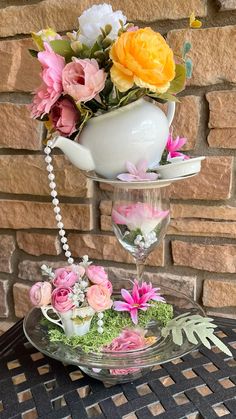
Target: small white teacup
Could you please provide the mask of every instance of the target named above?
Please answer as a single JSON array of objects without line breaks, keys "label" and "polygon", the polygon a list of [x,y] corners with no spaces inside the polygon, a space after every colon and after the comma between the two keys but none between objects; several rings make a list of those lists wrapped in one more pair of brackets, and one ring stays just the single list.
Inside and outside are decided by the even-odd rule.
[{"label": "small white teacup", "polygon": [[[67,337],[78,336],[82,336],[89,332],[92,318],[95,312],[90,306],[84,307],[75,308],[63,313],[56,311],[52,305],[51,305],[41,307],[42,312],[45,318],[63,329]],[[50,311],[56,313],[58,319],[50,317]]]}]

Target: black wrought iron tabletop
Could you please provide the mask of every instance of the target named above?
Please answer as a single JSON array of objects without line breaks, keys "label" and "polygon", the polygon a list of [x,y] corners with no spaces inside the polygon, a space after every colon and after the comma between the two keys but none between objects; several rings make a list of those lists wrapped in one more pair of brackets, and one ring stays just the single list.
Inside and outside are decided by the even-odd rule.
[{"label": "black wrought iron tabletop", "polygon": [[0,419],[34,419],[38,418],[51,419],[85,419],[89,418],[104,419],[149,419],[155,417],[159,419],[177,419],[181,418],[194,419],[206,418],[211,419],[220,417],[229,418],[236,418],[236,322],[232,320],[223,321],[216,318],[219,323],[218,336],[222,338],[225,343],[229,345],[235,359],[229,358],[215,347],[211,350],[202,347],[189,354],[170,362],[156,366],[150,374],[132,383],[110,387],[83,374],[77,367],[63,364],[40,353],[27,342],[22,330],[22,322],[0,337]]}]

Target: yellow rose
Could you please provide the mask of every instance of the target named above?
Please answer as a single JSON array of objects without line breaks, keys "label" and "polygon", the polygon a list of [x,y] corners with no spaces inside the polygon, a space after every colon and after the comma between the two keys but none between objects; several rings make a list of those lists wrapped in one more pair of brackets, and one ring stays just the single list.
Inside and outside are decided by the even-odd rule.
[{"label": "yellow rose", "polygon": [[164,93],[168,90],[170,83],[175,77],[175,65],[173,53],[163,37],[158,33],[149,28],[145,28],[123,33],[116,41],[113,45],[110,52],[110,57],[113,62],[111,69],[111,79],[120,92],[124,92],[131,88],[134,84],[140,87],[148,88],[153,92],[160,93]]}]

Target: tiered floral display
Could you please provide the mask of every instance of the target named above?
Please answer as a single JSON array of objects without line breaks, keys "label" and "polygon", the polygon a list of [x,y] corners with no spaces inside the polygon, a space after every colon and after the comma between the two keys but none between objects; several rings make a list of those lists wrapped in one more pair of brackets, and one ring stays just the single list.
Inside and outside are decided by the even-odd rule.
[{"label": "tiered floral display", "polygon": [[[164,140],[158,160],[151,165],[146,159],[123,161],[121,166],[128,171],[116,174],[119,183],[127,182],[126,189],[119,190],[112,211],[112,221],[115,234],[122,246],[132,254],[137,264],[137,279],[128,280],[129,289],[122,288],[119,297],[113,291],[112,284],[104,268],[91,263],[86,255],[77,265],[72,257],[67,240],[56,190],[56,184],[51,155],[54,137],[59,134],[78,143],[83,129],[94,119],[109,112],[123,107],[145,96],[148,101],[167,102],[178,101],[176,94],[183,90],[187,77],[191,76],[192,64],[188,54],[192,44],[185,42],[181,56],[176,57],[161,34],[147,27],[141,28],[129,23],[121,11],[114,12],[109,4],[93,5],[79,17],[79,30],[62,36],[50,28],[31,34],[38,49],[29,51],[40,61],[42,83],[35,93],[30,109],[32,117],[43,121],[48,132],[45,149],[47,168],[52,201],[62,246],[69,265],[54,270],[43,264],[41,273],[48,276],[48,280],[35,283],[30,290],[30,298],[33,305],[41,309],[50,343],[64,344],[66,348],[79,348],[83,354],[96,354],[91,366],[100,364],[101,369],[91,367],[90,374],[103,374],[103,363],[98,361],[98,354],[103,354],[105,366],[110,358],[109,353],[123,352],[117,360],[122,362],[122,368],[108,368],[109,374],[114,376],[136,378],[135,373],[141,371],[141,367],[135,367],[141,358],[137,355],[127,368],[125,354],[142,350],[145,367],[146,349],[149,355],[158,350],[158,342],[162,345],[167,337],[172,340],[171,353],[174,358],[176,344],[183,347],[183,353],[187,350],[183,344],[187,341],[194,345],[201,341],[209,348],[211,341],[229,356],[231,351],[213,334],[215,326],[211,323],[212,319],[205,318],[198,314],[195,307],[195,314],[183,313],[176,317],[173,305],[168,303],[151,283],[141,280],[145,258],[162,239],[166,231],[170,218],[169,209],[162,200],[160,190],[150,188],[151,183],[157,181],[164,166],[172,166],[178,169],[180,161],[185,169],[184,175],[198,171],[191,166],[195,161],[179,151],[186,141],[185,137],[173,139],[172,131],[167,132],[174,115],[167,117],[159,110],[160,119],[163,130],[157,140]],[[141,182],[141,191],[130,186],[129,182]],[[156,355],[147,364],[152,366],[162,358]],[[66,352],[64,346],[58,357],[64,361]],[[191,26],[200,24],[193,16]],[[92,155],[85,151],[88,160],[92,161]],[[81,359],[76,361],[71,360],[81,366]],[[55,347],[50,355],[55,356]],[[191,161],[190,170],[186,165]]]}]

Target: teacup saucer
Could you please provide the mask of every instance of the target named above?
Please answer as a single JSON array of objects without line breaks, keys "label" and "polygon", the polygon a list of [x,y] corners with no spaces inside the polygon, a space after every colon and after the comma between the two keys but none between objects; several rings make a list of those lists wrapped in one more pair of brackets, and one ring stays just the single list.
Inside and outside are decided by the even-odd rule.
[{"label": "teacup saucer", "polygon": [[94,172],[95,171],[89,172],[84,172],[86,176],[94,181],[109,184],[112,186],[115,186],[120,188],[135,189],[144,189],[159,188],[168,186],[175,182],[187,179],[197,175],[198,171],[197,173],[193,173],[189,175],[162,179],[158,179],[154,181],[147,181],[127,182],[121,181],[117,179],[109,179],[101,177]]},{"label": "teacup saucer", "polygon": [[172,161],[171,163],[157,167],[156,170],[160,175],[161,179],[166,180],[171,178],[171,179],[175,178],[178,179],[184,176],[186,176],[185,177],[190,175],[199,173],[201,169],[201,161],[205,159],[205,156],[201,156],[197,157],[194,157],[186,160],[178,161]]}]

